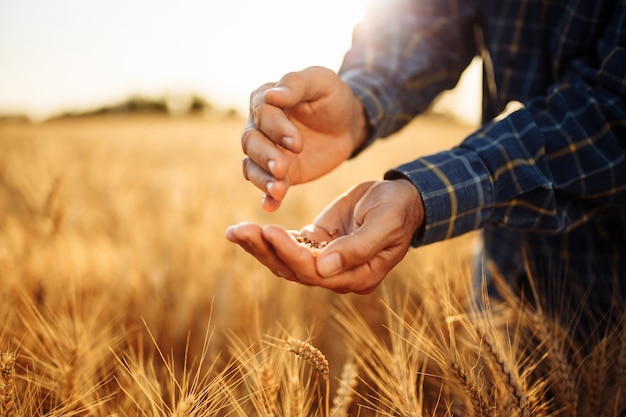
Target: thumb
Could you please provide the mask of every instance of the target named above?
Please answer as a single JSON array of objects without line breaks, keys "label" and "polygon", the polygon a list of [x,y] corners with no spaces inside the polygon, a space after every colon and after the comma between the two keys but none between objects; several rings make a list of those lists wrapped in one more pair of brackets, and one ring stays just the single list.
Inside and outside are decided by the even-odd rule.
[{"label": "thumb", "polygon": [[378,227],[374,224],[368,227],[362,227],[352,234],[340,237],[334,240],[323,250],[318,255],[316,259],[316,269],[320,276],[327,277],[334,276],[346,271],[367,265],[378,254],[388,247],[386,232],[384,229],[384,224]]},{"label": "thumb", "polygon": [[290,108],[296,106],[299,102],[312,101],[327,96],[332,90],[332,85],[338,77],[332,70],[322,67],[310,67],[301,71],[286,73],[275,85],[264,92],[264,97],[267,103],[282,108]]}]

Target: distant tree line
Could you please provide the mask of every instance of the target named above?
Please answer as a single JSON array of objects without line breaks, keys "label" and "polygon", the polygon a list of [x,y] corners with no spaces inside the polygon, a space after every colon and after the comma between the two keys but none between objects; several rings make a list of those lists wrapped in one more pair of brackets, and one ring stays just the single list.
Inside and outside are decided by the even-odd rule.
[{"label": "distant tree line", "polygon": [[[238,111],[233,108],[224,110],[215,108],[210,102],[198,94],[182,95],[172,95],[155,98],[141,95],[133,95],[122,101],[108,105],[105,105],[92,109],[62,112],[49,118],[49,120],[56,119],[83,117],[123,114],[143,114],[166,115],[197,114],[218,114],[227,117],[238,116]],[[27,115],[4,115],[0,114],[0,120],[28,120]]]},{"label": "distant tree line", "polygon": [[[115,114],[160,114],[167,115],[194,114],[215,112],[219,111],[212,104],[203,97],[195,94],[190,95],[181,95],[165,96],[156,98],[139,95],[134,95],[118,103],[104,106],[92,110],[76,112],[65,112],[58,117],[93,116]],[[225,110],[226,115],[236,115],[237,111],[234,109]]]}]

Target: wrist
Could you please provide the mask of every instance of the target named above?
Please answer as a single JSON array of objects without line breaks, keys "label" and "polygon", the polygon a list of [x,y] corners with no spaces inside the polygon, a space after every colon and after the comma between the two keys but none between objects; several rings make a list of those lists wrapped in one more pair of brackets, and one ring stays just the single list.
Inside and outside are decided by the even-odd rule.
[{"label": "wrist", "polygon": [[426,212],[424,202],[420,191],[416,185],[407,177],[396,171],[390,171],[385,174],[384,180],[393,181],[403,185],[403,189],[407,190],[406,196],[408,211],[407,226],[412,229],[411,245],[416,246],[424,233],[426,222]]},{"label": "wrist", "polygon": [[352,155],[355,155],[361,151],[365,146],[372,132],[372,130],[366,110],[361,101],[355,96],[354,99],[353,114],[352,118],[353,122],[351,131],[353,143]]}]

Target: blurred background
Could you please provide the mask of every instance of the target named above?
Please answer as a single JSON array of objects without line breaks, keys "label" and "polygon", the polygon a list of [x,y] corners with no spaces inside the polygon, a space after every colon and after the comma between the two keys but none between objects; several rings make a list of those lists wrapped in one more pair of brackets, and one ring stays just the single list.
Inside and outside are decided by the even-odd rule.
[{"label": "blurred background", "polygon": [[[201,97],[213,105],[246,114],[249,92],[262,83],[275,80],[286,72],[314,65],[338,69],[344,53],[349,47],[353,27],[363,16],[368,0],[335,1],[267,0],[263,1],[243,0],[216,1],[184,0],[176,2],[157,0],[114,0],[103,2],[88,0],[0,0],[0,114],[25,114],[33,120],[43,120],[59,113],[87,111],[135,96],[165,98],[173,111],[189,106],[193,96]],[[446,111],[452,111],[471,122],[477,120],[478,71],[474,70],[471,81],[461,86],[465,100],[444,100]]]},{"label": "blurred background", "polygon": [[131,95],[183,97],[192,94],[200,95],[216,105],[235,108],[245,113],[250,91],[262,83],[274,80],[285,72],[313,65],[322,65],[336,69],[349,45],[352,27],[363,15],[365,1],[338,2],[331,0],[308,1],[270,0],[260,2],[249,0],[209,1],[114,0],[105,2],[86,0],[0,0],[0,113],[26,113],[33,118],[45,118],[60,111],[85,109],[121,100]]},{"label": "blurred background", "polygon": [[[276,80],[287,72],[314,65],[338,69],[351,41],[352,28],[363,17],[367,0],[221,0],[149,0],[0,0],[0,369],[0,375],[10,375],[1,362],[15,363],[17,415],[49,417],[64,415],[180,415],[195,398],[194,415],[213,415],[210,383],[195,376],[200,369],[229,370],[232,354],[242,375],[260,375],[267,364],[284,387],[280,395],[288,405],[295,367],[281,358],[288,353],[278,340],[287,335],[312,342],[328,358],[333,392],[344,365],[362,343],[351,339],[340,325],[340,308],[353,308],[378,335],[394,301],[429,298],[436,318],[442,317],[435,285],[466,289],[475,243],[474,234],[411,251],[378,290],[366,296],[343,295],[278,279],[241,248],[224,239],[226,227],[240,221],[277,224],[296,230],[309,223],[334,198],[358,182],[381,178],[386,170],[407,161],[407,155],[421,156],[454,146],[476,128],[480,64],[474,65],[456,91],[443,96],[435,107],[471,123],[451,123],[449,118],[425,114],[389,140],[379,142],[319,180],[293,187],[278,212],[266,213],[260,207],[262,193],[241,176],[241,133],[251,91],[263,83]],[[267,415],[252,411],[259,389],[236,375],[232,386],[218,378],[219,393],[228,394],[228,403],[245,415]],[[1,392],[0,416],[4,414],[7,395]],[[265,354],[268,348],[276,348],[275,360]],[[398,318],[409,311],[402,301]],[[306,397],[317,395],[311,384]]]}]

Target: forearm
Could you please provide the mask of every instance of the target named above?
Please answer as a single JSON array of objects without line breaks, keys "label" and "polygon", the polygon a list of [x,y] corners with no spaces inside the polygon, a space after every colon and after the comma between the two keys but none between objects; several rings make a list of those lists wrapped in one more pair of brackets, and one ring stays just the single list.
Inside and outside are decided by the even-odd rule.
[{"label": "forearm", "polygon": [[387,2],[377,10],[372,10],[363,22],[357,26],[354,32],[353,45],[346,55],[339,73],[363,104],[371,130],[364,147],[376,138],[388,136],[403,127],[415,116],[426,109],[440,92],[453,87],[475,54],[476,50],[473,34],[473,20],[475,11],[465,2],[447,0],[434,3],[399,0]]},{"label": "forearm", "polygon": [[415,160],[390,172],[388,176],[404,176],[410,179],[422,193],[426,212],[426,224],[424,232],[413,244],[418,245],[446,239],[489,225],[530,229],[540,233],[557,233],[571,230],[601,211],[626,207],[626,141],[626,109],[620,97],[603,91],[589,92],[568,84],[562,84],[546,97],[532,101],[529,107],[512,114],[503,120],[485,126],[469,137],[458,148]]}]

